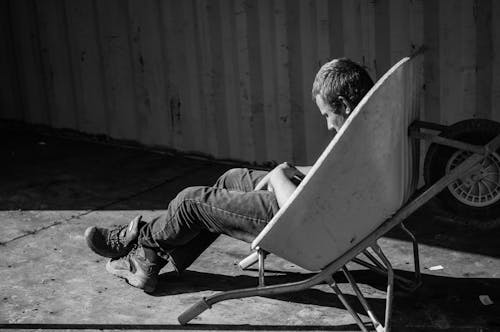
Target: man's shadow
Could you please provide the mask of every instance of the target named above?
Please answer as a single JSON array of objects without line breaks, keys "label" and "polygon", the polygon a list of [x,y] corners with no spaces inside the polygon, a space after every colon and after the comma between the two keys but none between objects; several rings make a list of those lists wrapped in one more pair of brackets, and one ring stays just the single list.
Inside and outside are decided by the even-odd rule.
[{"label": "man's shadow", "polygon": [[[427,323],[431,325],[442,319],[452,326],[478,326],[500,328],[500,315],[494,314],[500,312],[500,283],[499,279],[479,278],[457,278],[422,274],[422,285],[413,292],[406,291],[396,285],[393,307],[393,322],[394,326],[421,325]],[[165,296],[206,291],[222,292],[257,287],[258,281],[257,275],[253,276],[245,275],[232,276],[187,270],[180,277],[173,272],[160,274],[160,281],[153,296]],[[295,292],[266,296],[271,299],[308,305],[345,309],[338,297],[333,292],[325,291],[323,287],[315,287]],[[350,272],[358,284],[369,286],[362,289],[373,289],[385,292],[387,286],[385,277],[370,270],[357,270]],[[282,274],[266,276],[266,285],[272,285],[296,282],[312,277],[315,273],[302,273],[282,272]],[[369,294],[364,295],[379,321],[383,322],[385,311],[385,298],[373,297]],[[344,294],[348,302],[358,314],[367,315],[355,295]],[[339,285],[349,283],[342,273],[336,272],[333,277]],[[408,279],[413,279],[413,273],[401,270],[395,270],[395,274]],[[494,303],[490,305],[483,305],[479,299],[479,295],[487,295]]]}]

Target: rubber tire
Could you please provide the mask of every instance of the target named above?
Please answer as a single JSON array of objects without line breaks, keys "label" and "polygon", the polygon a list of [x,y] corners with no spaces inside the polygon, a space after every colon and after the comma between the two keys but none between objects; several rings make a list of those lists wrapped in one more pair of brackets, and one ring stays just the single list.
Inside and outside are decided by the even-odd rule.
[{"label": "rubber tire", "polygon": [[[483,119],[471,119],[454,123],[439,135],[446,138],[454,139],[473,144],[484,145],[500,133],[500,123],[494,121]],[[464,204],[456,199],[447,187],[437,196],[440,202],[447,208],[463,217],[471,217],[481,221],[500,217],[500,200],[488,206],[482,207],[476,207]],[[446,166],[450,158],[457,150],[457,149],[433,143],[430,146],[425,156],[424,169],[424,179],[427,186],[431,185],[437,181],[445,175]],[[496,153],[500,153],[499,148]]]}]

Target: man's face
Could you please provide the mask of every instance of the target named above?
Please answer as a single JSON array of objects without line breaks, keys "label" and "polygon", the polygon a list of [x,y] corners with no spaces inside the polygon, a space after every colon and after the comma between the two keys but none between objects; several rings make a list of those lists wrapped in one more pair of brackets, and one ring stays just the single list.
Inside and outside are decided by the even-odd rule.
[{"label": "man's face", "polygon": [[327,129],[330,131],[334,131],[338,132],[340,128],[346,120],[345,110],[343,110],[344,106],[341,106],[336,110],[330,105],[318,94],[315,99],[320,112],[325,118],[327,123]]}]

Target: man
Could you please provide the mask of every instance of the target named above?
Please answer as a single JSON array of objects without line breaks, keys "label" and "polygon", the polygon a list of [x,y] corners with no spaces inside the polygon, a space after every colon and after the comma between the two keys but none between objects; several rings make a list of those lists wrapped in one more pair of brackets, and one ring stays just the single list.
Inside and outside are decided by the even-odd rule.
[{"label": "man", "polygon": [[[296,188],[297,183],[294,179],[303,177],[312,167],[294,167],[287,163],[283,163],[269,172],[246,169],[232,169],[222,175],[212,187],[189,187],[180,192],[163,213],[148,223],[142,221],[139,216],[128,224],[112,229],[91,227],[86,230],[85,237],[90,248],[99,255],[112,258],[105,266],[109,272],[127,280],[129,284],[149,292],[155,291],[160,269],[170,262],[179,273],[186,269],[221,233],[248,242],[252,241],[285,203]],[[321,114],[326,120],[328,130],[337,132],[362,98],[373,85],[373,81],[361,66],[348,59],[343,58],[331,61],[322,66],[316,76],[312,90],[312,96]]]}]

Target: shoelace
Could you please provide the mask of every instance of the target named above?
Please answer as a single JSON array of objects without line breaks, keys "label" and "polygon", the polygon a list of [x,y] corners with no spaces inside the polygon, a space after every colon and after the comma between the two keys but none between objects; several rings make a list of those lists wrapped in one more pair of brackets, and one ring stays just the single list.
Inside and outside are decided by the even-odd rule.
[{"label": "shoelace", "polygon": [[127,225],[114,225],[114,228],[110,230],[107,237],[107,241],[113,249],[118,250],[122,249],[123,248],[128,244],[123,242],[125,242],[125,237],[122,233],[124,229],[125,229],[129,226]]}]

